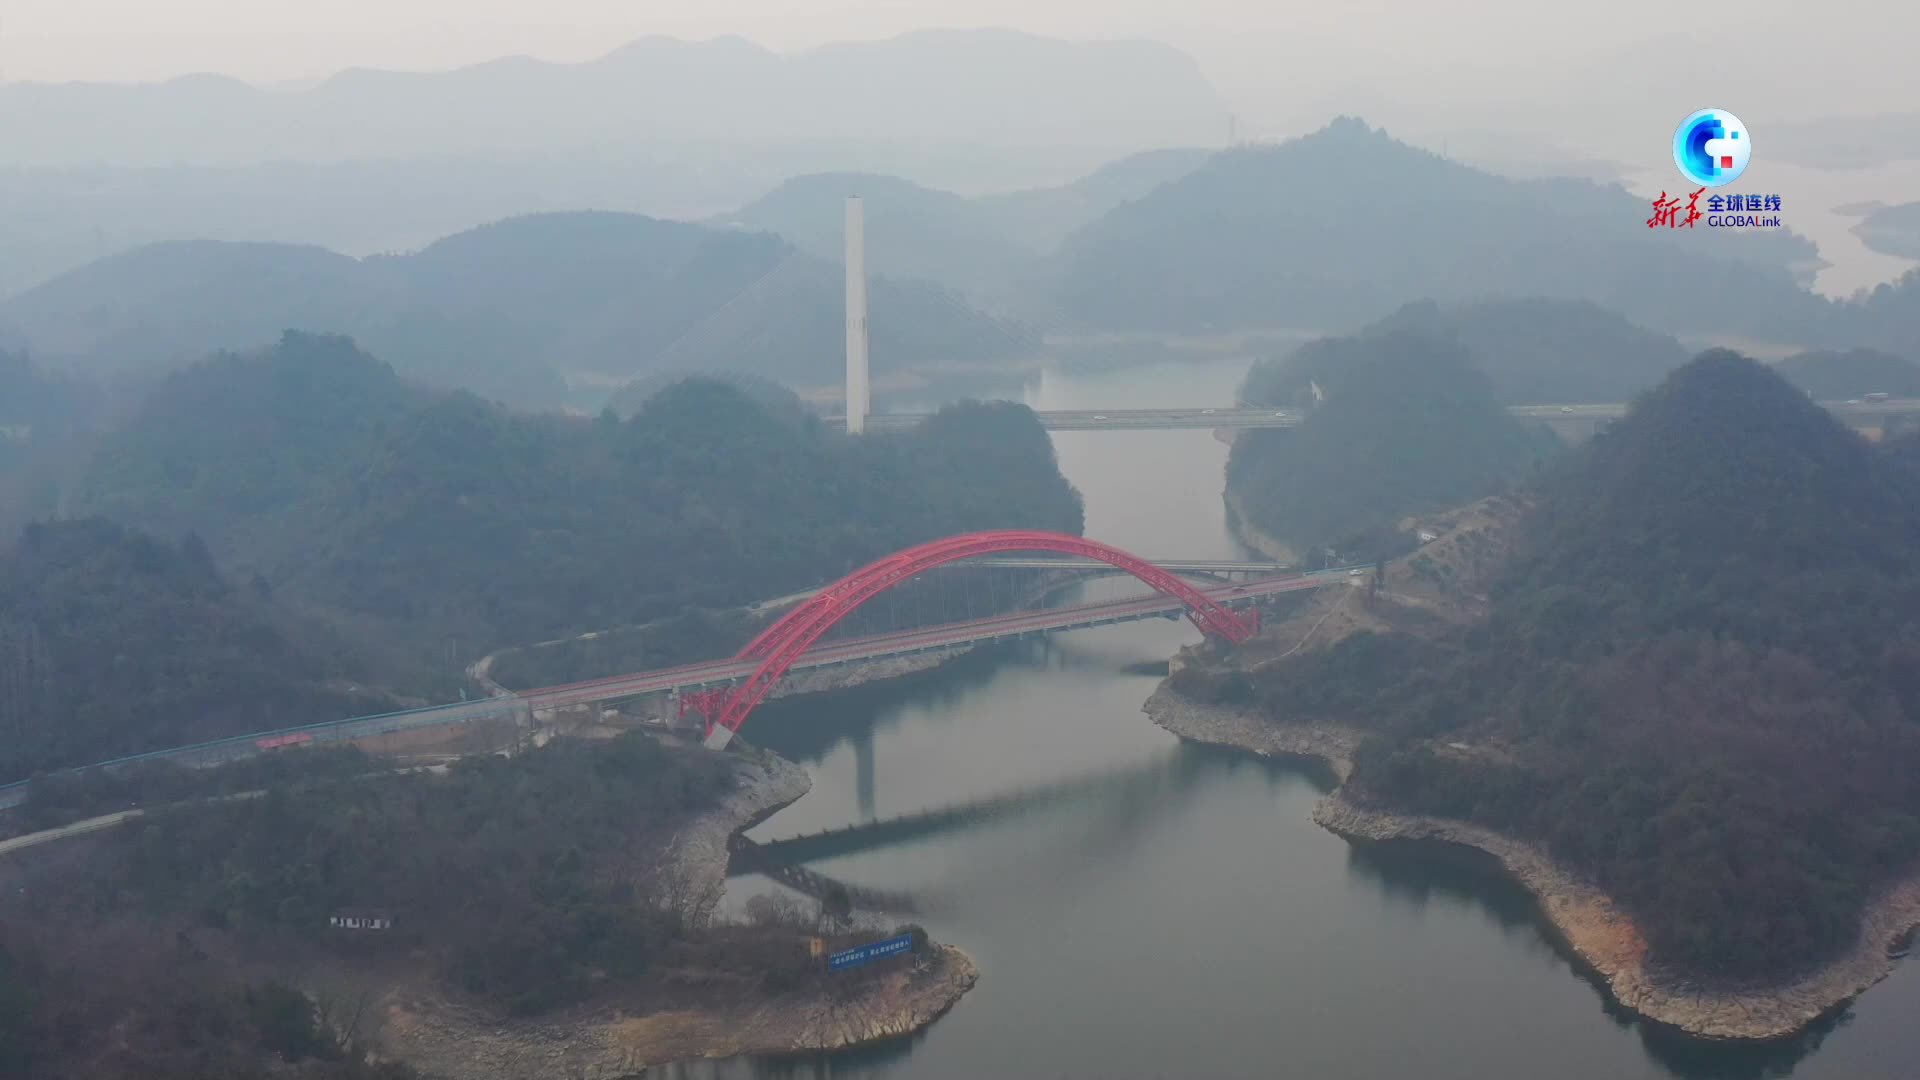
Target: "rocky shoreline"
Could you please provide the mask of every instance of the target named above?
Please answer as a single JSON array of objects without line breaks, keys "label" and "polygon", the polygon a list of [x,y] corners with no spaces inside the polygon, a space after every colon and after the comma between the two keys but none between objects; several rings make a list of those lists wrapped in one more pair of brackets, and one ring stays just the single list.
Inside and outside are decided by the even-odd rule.
[{"label": "rocky shoreline", "polygon": [[[1576,960],[1595,974],[1620,1005],[1652,1021],[1704,1039],[1769,1040],[1793,1036],[1841,1008],[1892,972],[1900,946],[1920,923],[1920,873],[1911,874],[1883,891],[1868,906],[1855,948],[1824,966],[1780,985],[1744,989],[1707,988],[1663,978],[1647,966],[1645,939],[1611,898],[1532,845],[1465,822],[1387,812],[1357,804],[1337,789],[1315,808],[1313,821],[1352,842],[1425,841],[1464,845],[1489,854],[1534,897],[1544,918]],[[1153,721],[1180,737],[1268,756],[1285,755],[1317,758],[1327,763],[1344,784],[1359,735],[1350,729],[1271,723],[1246,710],[1194,701],[1163,684],[1144,706]]]},{"label": "rocky shoreline", "polygon": [[970,653],[975,646],[957,645],[915,653],[878,658],[813,670],[804,670],[786,675],[769,695],[770,699],[840,690],[903,678],[933,669]]},{"label": "rocky shoreline", "polygon": [[434,1080],[621,1080],[662,1064],[752,1054],[780,1054],[835,1050],[910,1035],[942,1016],[973,986],[979,975],[971,960],[957,948],[937,944],[924,956],[864,986],[857,995],[843,1000],[825,994],[743,995],[739,1005],[631,1012],[612,1006],[578,1009],[533,1020],[507,1019],[448,1001],[415,997],[386,1003],[379,1040],[379,1057],[406,1063]]},{"label": "rocky shoreline", "polygon": [[724,893],[729,861],[731,837],[808,794],[812,777],[796,763],[762,751],[741,768],[740,783],[714,808],[683,828],[670,843],[664,873],[690,902],[681,905],[694,923],[709,923]]},{"label": "rocky shoreline", "polygon": [[[934,945],[927,953],[848,993],[799,992],[769,996],[745,990],[719,1006],[640,1010],[602,1003],[523,1021],[423,993],[397,994],[384,1001],[376,1042],[379,1057],[403,1062],[438,1080],[617,1080],[659,1065],[695,1059],[832,1050],[909,1035],[929,1025],[953,1007],[979,978],[974,962],[954,946]],[[695,919],[709,920],[725,889],[731,836],[805,795],[812,783],[804,768],[769,753],[757,753],[742,766],[739,784],[713,809],[683,828],[668,847],[667,874]]]},{"label": "rocky shoreline", "polygon": [[1360,737],[1358,732],[1330,727],[1309,727],[1301,725],[1277,725],[1260,718],[1250,710],[1211,705],[1191,699],[1164,682],[1142,707],[1155,724],[1188,741],[1250,752],[1266,757],[1292,757],[1314,759],[1327,765],[1342,784],[1352,771],[1351,757]]},{"label": "rocky shoreline", "polygon": [[1241,543],[1266,557],[1282,563],[1297,564],[1299,560],[1296,553],[1289,544],[1263,531],[1253,524],[1245,513],[1243,501],[1237,493],[1229,489],[1222,494],[1228,512],[1226,516],[1230,532]]}]

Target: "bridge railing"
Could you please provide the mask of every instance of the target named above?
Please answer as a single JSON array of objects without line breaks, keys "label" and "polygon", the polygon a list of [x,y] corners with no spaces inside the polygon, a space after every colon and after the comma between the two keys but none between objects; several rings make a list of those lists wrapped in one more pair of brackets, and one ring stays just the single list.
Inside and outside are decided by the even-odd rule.
[{"label": "bridge railing", "polygon": [[[342,719],[226,737],[191,745],[141,753],[47,773],[48,777],[72,777],[94,772],[117,770],[148,763],[165,762],[191,768],[204,768],[288,747],[338,744],[426,727],[496,718],[522,718],[529,706],[516,698],[487,698]],[[16,806],[26,799],[32,779],[0,785],[0,809]]]},{"label": "bridge railing", "polygon": [[[158,750],[60,770],[49,776],[75,776],[96,771],[111,771],[150,762],[166,761],[194,768],[211,766],[290,746],[335,744],[426,727],[498,717],[527,718],[533,709],[568,704],[567,691],[585,691],[629,681],[634,676],[618,676],[532,691],[525,696],[497,697],[340,719],[228,737],[180,747]],[[31,779],[0,784],[0,810],[25,801]],[[1225,606],[1238,607],[1253,603],[1258,597],[1221,594],[1214,599]],[[1300,574],[1303,579],[1338,577],[1353,567],[1340,567]],[[711,668],[709,663],[677,666],[643,674],[651,676]],[[1060,609],[1060,614],[1109,607],[1103,602]],[[880,637],[904,637],[926,633],[925,627]],[[1109,621],[1126,621],[1143,616],[1119,615]],[[1006,636],[1019,636],[1030,631],[1011,628]],[[994,622],[1006,616],[996,616],[977,621]],[[950,643],[938,643],[927,648],[944,648]],[[719,681],[734,682],[735,675]],[[581,700],[601,700],[584,695]],[[848,663],[865,657],[850,657]]]}]

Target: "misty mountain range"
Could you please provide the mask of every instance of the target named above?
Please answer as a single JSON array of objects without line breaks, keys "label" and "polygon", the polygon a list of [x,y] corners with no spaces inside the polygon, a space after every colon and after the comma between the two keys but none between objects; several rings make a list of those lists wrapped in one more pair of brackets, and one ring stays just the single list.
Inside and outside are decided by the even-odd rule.
[{"label": "misty mountain range", "polygon": [[1020,309],[1022,288],[1032,285],[1033,263],[1058,248],[1068,235],[1120,206],[1200,167],[1214,152],[1197,148],[1148,151],[1114,161],[1069,184],[970,198],[920,185],[898,177],[863,173],[821,173],[797,176],[738,210],[714,219],[715,224],[776,232],[805,251],[837,261],[843,257],[845,199],[860,194],[867,223],[868,268],[877,273],[935,279],[994,307]]},{"label": "misty mountain range", "polygon": [[707,226],[603,212],[534,214],[459,233],[410,254],[355,259],[313,246],[196,241],[153,245],[109,257],[0,302],[0,342],[81,374],[146,373],[273,340],[285,328],[347,333],[409,377],[473,390],[526,407],[600,407],[625,381],[666,372],[725,371],[768,376],[799,387],[837,384],[843,345],[841,248],[845,195],[857,191],[868,200],[875,373],[972,369],[1034,359],[1046,336],[1126,332],[1183,336],[1274,330],[1342,332],[1386,316],[1412,300],[1457,303],[1525,296],[1593,302],[1651,330],[1696,337],[1735,336],[1805,347],[1871,347],[1920,356],[1915,281],[1843,304],[1814,295],[1803,284],[1816,250],[1790,231],[1743,236],[1645,228],[1646,205],[1619,187],[1574,180],[1512,181],[1410,146],[1356,119],[1340,119],[1318,133],[1279,145],[1130,156],[1070,186],[973,199],[881,175],[828,174],[800,177]]},{"label": "misty mountain range", "polygon": [[[770,236],[611,213],[560,213],[516,218],[448,237],[414,254],[355,259],[313,246],[195,241],[151,245],[95,262],[0,304],[0,337],[69,372],[98,376],[147,376],[198,360],[217,350],[249,348],[276,340],[286,328],[347,333],[411,378],[466,388],[527,408],[577,403],[597,409],[611,390],[652,371],[727,368],[771,375],[800,386],[838,381],[843,353],[842,270]],[[930,282],[881,278],[871,283],[873,348],[904,366],[977,363],[1030,353],[1036,344],[1021,327],[989,318]]]},{"label": "misty mountain range", "polygon": [[440,74],[348,69],[307,90],[275,93],[219,76],[191,76],[156,85],[30,84],[0,85],[0,165],[65,166],[103,162],[125,165],[230,165],[257,162],[411,158],[515,149],[544,151],[662,143],[693,145],[893,140],[998,147],[1070,145],[1117,151],[1218,139],[1230,110],[1190,57],[1166,45],[1148,41],[1066,42],[1006,30],[916,32],[883,41],[834,44],[794,54],[779,54],[735,36],[695,42],[645,37],[586,64],[560,64],[513,56]]}]

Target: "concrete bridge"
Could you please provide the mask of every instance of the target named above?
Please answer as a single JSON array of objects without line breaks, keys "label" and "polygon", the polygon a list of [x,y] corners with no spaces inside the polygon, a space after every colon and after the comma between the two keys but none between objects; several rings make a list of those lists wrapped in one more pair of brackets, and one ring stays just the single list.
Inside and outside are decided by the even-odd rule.
[{"label": "concrete bridge", "polygon": [[[1036,410],[1036,416],[1048,431],[1074,431],[1286,428],[1297,426],[1306,416],[1305,409],[1239,406],[1087,410]],[[1516,418],[1541,422],[1558,429],[1563,426],[1589,432],[1599,425],[1624,417],[1629,407],[1626,403],[1541,403],[1509,406],[1507,411]],[[1858,428],[1891,428],[1903,430],[1920,423],[1920,399],[1821,401],[1840,420]],[[927,418],[930,413],[871,413],[864,418],[864,430],[881,432],[909,430]],[[829,423],[845,427],[845,416],[827,417]]]},{"label": "concrete bridge", "polygon": [[[1212,615],[1207,631],[1249,632],[1254,605],[1283,594],[1349,582],[1346,569],[1257,578],[1202,587],[1174,581],[1176,574],[1257,574],[1280,568],[1276,563],[1227,560],[1174,560],[1169,570],[1127,555],[1122,571],[1147,575],[1166,591],[1149,596],[1027,611],[822,644],[795,641],[774,674],[766,657],[754,654],[488,698],[255,733],[136,755],[71,770],[112,769],[163,761],[196,769],[284,748],[347,743],[441,727],[484,724],[523,729],[534,727],[538,716],[557,709],[623,700],[661,692],[684,694],[724,690],[755,677],[838,666],[861,661],[1145,619],[1191,617],[1203,608]],[[989,553],[953,559],[954,564],[970,565],[992,557],[1045,568],[1061,567],[1081,571],[1114,569],[1116,564],[1084,556]],[[859,603],[844,597],[820,597],[833,586],[803,594],[809,604],[836,601],[825,613],[835,619]],[[0,785],[0,810],[20,804],[27,797],[28,781]],[[1044,542],[1096,548],[1100,546],[1076,537],[1054,537]]]}]

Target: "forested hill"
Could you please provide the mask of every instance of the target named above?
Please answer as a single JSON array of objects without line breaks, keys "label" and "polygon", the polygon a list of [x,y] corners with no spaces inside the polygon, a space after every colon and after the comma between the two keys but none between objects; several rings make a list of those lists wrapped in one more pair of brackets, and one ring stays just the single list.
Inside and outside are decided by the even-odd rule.
[{"label": "forested hill", "polygon": [[1598,302],[1645,326],[1671,332],[1729,331],[1778,340],[1827,340],[1833,308],[1797,285],[1795,271],[1812,261],[1813,245],[1784,231],[1737,238],[1702,229],[1649,231],[1649,204],[1619,188],[1566,179],[1515,182],[1399,142],[1359,120],[1342,117],[1318,132],[1275,146],[1251,146],[1218,153],[1201,167],[1100,218],[1066,240],[1054,268],[1054,295],[1064,312],[1087,326],[1181,332],[1280,326],[1334,331],[1376,319],[1417,298],[1451,302],[1491,295],[1543,295]]},{"label": "forested hill", "polygon": [[[1406,305],[1387,318],[1360,331],[1361,336],[1402,331],[1455,338],[1469,350],[1474,365],[1490,379],[1497,397],[1504,405],[1579,402],[1623,402],[1652,387],[1689,359],[1686,351],[1675,338],[1639,327],[1617,313],[1587,301],[1531,296],[1470,301],[1442,306],[1428,300]],[[1260,401],[1261,375],[1273,365],[1261,365],[1248,374],[1247,400]]]},{"label": "forested hill", "polygon": [[1471,820],[1538,841],[1621,900],[1649,940],[1653,961],[1711,981],[1773,977],[1814,962],[1853,942],[1869,890],[1920,857],[1920,679],[1920,472],[1859,438],[1772,371],[1728,352],[1702,354],[1635,405],[1629,416],[1542,476],[1483,625],[1433,638],[1364,634],[1266,673],[1261,690],[1278,714],[1353,722],[1384,736],[1360,757],[1351,792],[1365,802]]},{"label": "forested hill", "polygon": [[1333,546],[1346,558],[1381,558],[1412,538],[1399,535],[1396,523],[1405,515],[1446,508],[1497,491],[1558,447],[1551,434],[1517,423],[1499,406],[1487,377],[1474,369],[1466,348],[1448,337],[1386,330],[1360,337],[1321,339],[1251,373],[1242,397],[1263,404],[1307,409],[1307,417],[1297,428],[1243,431],[1233,442],[1227,468],[1227,490],[1253,525],[1288,544],[1296,558],[1310,558],[1322,547]]},{"label": "forested hill", "polygon": [[224,563],[243,552],[269,550],[292,539],[256,533],[346,483],[365,447],[437,396],[400,378],[387,364],[364,353],[345,337],[286,332],[275,347],[244,353],[224,353],[160,381],[143,404],[106,435],[70,496],[74,506],[171,537],[193,532],[205,537]]},{"label": "forested hill", "polygon": [[172,533],[191,528],[206,536],[222,566],[302,607],[352,614],[445,656],[453,637],[461,654],[668,615],[692,606],[742,603],[815,585],[899,547],[954,531],[1015,526],[1078,532],[1082,520],[1078,496],[1060,474],[1045,432],[1024,406],[957,405],[911,434],[853,439],[827,429],[789,397],[783,405],[716,381],[685,380],[651,397],[629,419],[518,415],[467,394],[432,394],[413,389],[344,339],[295,335],[265,353],[220,358],[179,374],[98,454],[81,489],[81,506]]},{"label": "forested hill", "polygon": [[1213,152],[1201,149],[1164,149],[1130,155],[1112,162],[1071,183],[970,198],[929,188],[895,176],[855,173],[816,173],[790,178],[774,190],[718,220],[723,225],[767,230],[816,255],[837,263],[844,252],[844,202],[850,194],[862,197],[867,224],[868,266],[874,273],[899,278],[922,278],[939,282],[997,310],[1026,311],[1032,307],[1031,282],[1036,257],[1055,250],[1067,235],[1121,205],[1199,167]]},{"label": "forested hill", "polygon": [[31,517],[48,515],[58,507],[57,475],[103,410],[105,404],[97,387],[44,369],[25,355],[0,350],[0,535],[9,534]]},{"label": "forested hill", "polygon": [[94,518],[31,526],[0,550],[0,782],[23,778],[35,772],[234,734],[377,711],[382,699],[353,692],[345,674],[360,665],[334,638],[276,608],[251,590],[233,587],[217,573],[205,546],[194,539],[172,545]]},{"label": "forested hill", "polygon": [[[408,376],[533,408],[569,403],[597,409],[613,385],[657,370],[735,368],[801,385],[836,381],[843,356],[842,271],[833,263],[801,252],[773,236],[611,213],[553,213],[516,218],[449,237],[413,254],[354,259],[312,246],[204,241],[155,244],[97,261],[0,303],[0,325],[10,326],[41,358],[92,373],[152,372],[190,364],[217,350],[250,348],[273,341],[285,327],[352,335]],[[985,316],[930,282],[881,277],[873,283],[873,347],[899,366],[1020,356],[1034,347],[1029,333]]]},{"label": "forested hill", "polygon": [[1034,254],[982,204],[951,193],[929,189],[900,178],[867,174],[821,173],[790,179],[771,192],[725,217],[724,222],[774,232],[807,252],[838,263],[845,251],[844,219],[847,196],[860,195],[867,224],[868,267],[877,274],[933,279],[977,297],[1004,282]]},{"label": "forested hill", "polygon": [[1896,397],[1920,397],[1920,365],[1902,357],[1872,349],[1858,348],[1846,351],[1816,350],[1797,354],[1780,361],[1775,370],[1814,397],[1823,401],[1856,399],[1871,393],[1886,393]]}]

